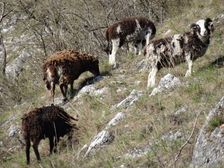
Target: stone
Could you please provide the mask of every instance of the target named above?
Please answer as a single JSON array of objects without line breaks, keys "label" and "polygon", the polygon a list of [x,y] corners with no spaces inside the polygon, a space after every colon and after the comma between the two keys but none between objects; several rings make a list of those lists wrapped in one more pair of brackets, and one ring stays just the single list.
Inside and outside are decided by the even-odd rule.
[{"label": "stone", "polygon": [[182,133],[179,131],[171,131],[167,133],[162,136],[161,139],[165,141],[171,141],[169,142],[174,141],[180,139],[184,138],[183,137]]},{"label": "stone", "polygon": [[8,135],[9,137],[13,137],[17,135],[19,131],[19,130],[15,125],[11,125],[9,129],[8,130]]},{"label": "stone", "polygon": [[151,96],[153,96],[157,94],[168,90],[172,90],[181,85],[181,83],[179,79],[180,78],[178,78],[171,74],[168,74],[166,75],[162,78],[161,79],[158,86],[152,90],[152,91],[150,95]]},{"label": "stone", "polygon": [[126,158],[138,158],[143,156],[144,155],[145,155],[152,150],[151,145],[147,145],[142,147],[137,147],[131,150],[126,154],[123,156]]},{"label": "stone", "polygon": [[111,127],[116,125],[122,120],[125,118],[125,114],[122,112],[118,112],[120,113],[117,113],[115,117],[111,120],[109,120],[111,121],[107,124],[106,129],[112,128]]},{"label": "stone", "polygon": [[205,123],[201,129],[194,148],[192,159],[191,167],[218,167],[221,163],[223,166],[224,162],[224,131],[221,125],[211,130],[208,129],[210,121],[215,117],[220,116],[224,116],[224,97],[222,97],[219,103],[210,111],[208,115]]},{"label": "stone", "polygon": [[119,103],[111,108],[114,108],[112,109],[117,108],[122,108],[126,109],[127,108],[133,104],[142,96],[143,96],[143,92],[142,91],[138,91],[134,89],[133,91],[132,89],[132,91],[128,97],[127,97]]},{"label": "stone", "polygon": [[103,145],[110,144],[114,139],[114,135],[112,134],[113,133],[106,130],[104,130],[100,132],[93,138],[88,146],[88,148],[84,156],[85,157],[89,155],[90,153],[94,151],[98,148],[102,147]]}]

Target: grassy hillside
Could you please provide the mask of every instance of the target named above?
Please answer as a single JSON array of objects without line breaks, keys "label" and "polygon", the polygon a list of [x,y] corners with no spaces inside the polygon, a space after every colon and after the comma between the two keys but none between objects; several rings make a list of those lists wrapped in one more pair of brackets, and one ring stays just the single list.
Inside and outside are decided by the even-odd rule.
[{"label": "grassy hillside", "polygon": [[[103,79],[93,85],[97,88],[102,88],[107,87],[107,91],[103,95],[97,96],[84,95],[78,99],[73,99],[64,106],[69,114],[79,117],[78,125],[80,129],[77,136],[79,140],[79,145],[74,145],[72,149],[66,147],[64,139],[59,146],[59,153],[48,157],[48,140],[42,141],[39,149],[42,159],[41,163],[37,163],[33,150],[31,149],[31,167],[42,167],[46,168],[55,167],[81,167],[85,168],[94,167],[163,167],[174,166],[175,157],[179,152],[181,147],[186,141],[191,134],[196,117],[199,114],[195,129],[189,143],[183,149],[176,163],[176,167],[186,167],[190,164],[193,149],[198,132],[204,122],[209,111],[224,94],[224,20],[220,22],[215,21],[215,31],[212,37],[211,43],[205,55],[194,62],[193,67],[193,75],[188,78],[183,78],[187,68],[186,64],[182,64],[172,69],[163,68],[158,74],[157,79],[157,85],[159,79],[168,73],[170,73],[180,78],[182,85],[178,88],[171,92],[159,94],[153,97],[149,97],[151,90],[146,90],[147,79],[148,73],[138,72],[137,67],[137,63],[142,60],[145,56],[136,56],[121,50],[118,55],[119,68],[111,71],[107,64],[107,58],[100,57],[100,66],[102,72],[110,72],[103,76]],[[43,61],[41,57],[34,60],[37,66],[29,71],[24,72],[15,86],[9,88],[6,93],[12,93],[13,97],[6,97],[7,107],[2,107],[2,112],[0,116],[0,140],[2,144],[0,151],[0,156],[1,160],[0,167],[9,168],[26,167],[24,148],[20,147],[17,138],[10,138],[7,131],[10,125],[20,126],[21,120],[21,116],[32,108],[50,104],[50,101],[46,94],[43,82],[42,83],[41,65]],[[158,32],[156,38],[164,37],[164,33],[171,28],[171,34],[187,31],[190,24],[202,18],[209,17],[213,19],[224,13],[224,2],[217,0],[201,2],[195,1],[190,8],[183,9],[167,20],[162,24],[157,25]],[[115,136],[114,141],[87,158],[77,157],[78,151],[94,137],[118,112],[124,112],[127,116],[121,123],[111,129]],[[112,110],[111,107],[120,102],[129,95],[133,89],[143,91],[143,96],[135,103],[126,109],[120,109]],[[143,149],[152,145],[151,149],[144,155],[133,158],[125,155],[137,149]],[[162,137],[171,132],[173,133],[180,132],[181,136],[172,141]],[[77,85],[83,82],[85,78],[92,75],[86,73],[77,81]],[[175,115],[175,112],[184,107],[186,110],[179,115]],[[59,89],[57,89],[56,98],[61,96]],[[26,63],[32,67],[33,62]]]}]

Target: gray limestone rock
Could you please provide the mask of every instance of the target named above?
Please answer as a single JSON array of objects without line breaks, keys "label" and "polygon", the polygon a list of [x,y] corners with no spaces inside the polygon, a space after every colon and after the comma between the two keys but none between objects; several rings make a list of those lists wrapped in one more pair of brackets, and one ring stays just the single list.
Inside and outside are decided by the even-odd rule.
[{"label": "gray limestone rock", "polygon": [[179,79],[180,78],[178,78],[171,74],[168,74],[166,75],[162,78],[161,79],[158,86],[155,88],[153,90],[150,95],[151,96],[153,96],[157,94],[165,91],[174,89],[180,85],[181,85],[181,83]]},{"label": "gray limestone rock", "polygon": [[222,98],[218,104],[209,112],[207,119],[204,125],[200,131],[197,141],[194,148],[193,154],[191,167],[213,167],[218,166],[221,161],[224,166],[224,128],[219,126],[215,128],[213,129],[215,130],[208,129],[210,125],[211,120],[218,116],[223,116],[224,114],[224,97],[222,97]]}]

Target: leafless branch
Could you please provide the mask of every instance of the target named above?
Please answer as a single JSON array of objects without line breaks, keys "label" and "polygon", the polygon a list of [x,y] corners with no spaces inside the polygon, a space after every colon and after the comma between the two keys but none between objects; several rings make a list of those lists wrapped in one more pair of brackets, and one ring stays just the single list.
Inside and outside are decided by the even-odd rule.
[{"label": "leafless branch", "polygon": [[194,133],[196,126],[197,122],[201,112],[198,112],[198,113],[194,122],[194,123],[191,133],[188,138],[185,142],[180,148],[178,152],[175,157],[174,163],[170,166],[169,167],[173,166],[176,167],[176,163],[180,157],[181,153],[185,147],[190,141],[190,140],[192,137]]}]

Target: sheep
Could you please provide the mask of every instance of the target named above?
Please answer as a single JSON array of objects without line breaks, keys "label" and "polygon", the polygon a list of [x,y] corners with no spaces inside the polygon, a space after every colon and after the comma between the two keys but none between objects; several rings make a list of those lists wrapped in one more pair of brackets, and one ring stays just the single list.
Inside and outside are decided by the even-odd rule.
[{"label": "sheep", "polygon": [[109,56],[109,63],[113,68],[117,67],[116,60],[116,53],[118,49],[118,48],[122,47],[125,42],[129,42],[127,43],[133,42],[133,43],[136,48],[135,47],[136,54],[141,54],[141,49],[144,45],[148,45],[150,39],[154,38],[154,37],[156,33],[156,29],[154,23],[148,19],[143,17],[128,17],[108,27],[106,31],[106,37],[108,44],[105,50]]},{"label": "sheep", "polygon": [[188,65],[188,69],[186,72],[185,77],[191,76],[192,71],[192,67],[193,61],[205,54],[210,42],[210,38],[211,34],[214,30],[213,22],[210,18],[206,18],[198,21],[190,26],[191,32],[186,32],[182,34],[176,34],[170,37],[152,41],[145,49],[144,54],[145,54],[147,63],[151,65],[151,69],[148,76],[148,80],[147,87],[154,87],[155,85],[156,75],[159,70],[164,67],[173,67],[181,63],[186,61]]},{"label": "sheep", "polygon": [[64,103],[67,99],[67,95],[68,85],[70,85],[70,91],[72,94],[73,90],[73,86],[74,80],[76,80],[83,72],[88,71],[89,71],[96,76],[100,75],[99,66],[99,62],[97,58],[89,54],[83,53],[78,52],[73,50],[62,50],[64,51],[57,52],[50,56],[45,62],[43,66],[43,71],[44,75],[43,79],[46,85],[46,88],[51,91],[51,95],[53,98],[53,102],[54,104],[55,86],[57,84],[58,84],[62,93]]},{"label": "sheep", "polygon": [[31,163],[30,162],[30,145],[32,141],[33,143],[33,147],[37,160],[40,161],[40,157],[38,149],[38,146],[41,140],[47,138],[49,139],[50,150],[50,154],[52,154],[52,151],[56,152],[56,148],[57,144],[59,141],[60,137],[62,137],[67,134],[69,135],[69,139],[71,140],[73,132],[74,129],[78,129],[76,125],[72,123],[72,120],[78,121],[74,118],[65,112],[62,107],[52,105],[50,106],[44,106],[40,108],[36,108],[32,110],[28,113],[23,115],[22,120],[22,134],[25,141],[26,147],[26,154],[27,164]]}]

